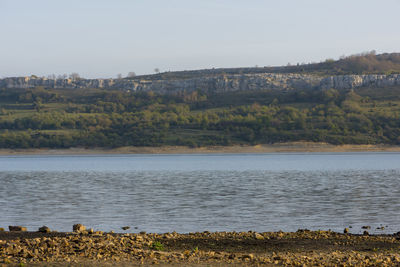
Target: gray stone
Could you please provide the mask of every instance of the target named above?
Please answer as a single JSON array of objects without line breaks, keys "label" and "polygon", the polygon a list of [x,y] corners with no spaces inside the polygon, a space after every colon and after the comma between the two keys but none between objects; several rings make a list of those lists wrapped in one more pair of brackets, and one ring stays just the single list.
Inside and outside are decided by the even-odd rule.
[{"label": "gray stone", "polygon": [[16,231],[23,232],[27,231],[27,228],[26,227],[18,226],[9,226],[9,231]]},{"label": "gray stone", "polygon": [[51,232],[50,228],[46,226],[43,226],[39,228],[38,231],[38,232],[45,233],[50,233]]},{"label": "gray stone", "polygon": [[73,231],[76,232],[82,232],[86,230],[86,227],[84,225],[80,224],[74,224],[73,227]]}]

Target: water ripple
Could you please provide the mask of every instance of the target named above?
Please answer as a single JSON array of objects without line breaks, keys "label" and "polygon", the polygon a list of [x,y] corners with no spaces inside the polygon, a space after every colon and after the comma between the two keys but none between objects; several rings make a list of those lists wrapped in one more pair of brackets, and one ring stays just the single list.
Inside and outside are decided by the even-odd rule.
[{"label": "water ripple", "polygon": [[385,232],[395,232],[400,230],[400,170],[289,171],[250,170],[240,171],[196,170],[186,171],[182,170],[172,171],[143,171],[33,171],[29,172],[7,171],[0,172],[0,227],[15,224],[22,224],[33,230],[43,225],[62,231],[68,231],[74,223],[81,223],[103,230],[119,230],[121,226],[128,225],[149,232],[165,232],[172,231],[185,232],[209,230],[214,231],[234,230],[239,231],[255,230],[260,231],[295,231],[299,228],[320,229],[330,229],[340,231],[351,224],[355,230],[364,225],[372,225],[373,229],[381,225],[389,225]]}]

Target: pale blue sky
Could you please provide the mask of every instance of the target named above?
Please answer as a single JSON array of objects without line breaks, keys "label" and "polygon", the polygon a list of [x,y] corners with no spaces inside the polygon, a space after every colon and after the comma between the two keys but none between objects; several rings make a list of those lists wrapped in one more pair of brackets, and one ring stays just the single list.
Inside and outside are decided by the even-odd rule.
[{"label": "pale blue sky", "polygon": [[125,75],[132,70],[139,74],[152,73],[155,67],[162,71],[222,67],[282,65],[323,60],[370,50],[380,52],[400,52],[400,0],[213,0],[32,0],[0,0],[0,77],[13,76],[59,74],[77,72],[86,77],[114,77],[119,73]]}]

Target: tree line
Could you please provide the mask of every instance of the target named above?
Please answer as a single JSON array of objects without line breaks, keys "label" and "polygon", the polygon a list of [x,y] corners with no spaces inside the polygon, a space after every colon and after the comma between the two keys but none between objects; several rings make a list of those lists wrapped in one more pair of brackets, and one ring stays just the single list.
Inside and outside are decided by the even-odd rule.
[{"label": "tree line", "polygon": [[42,88],[16,90],[12,89],[0,90],[1,107],[0,114],[0,148],[33,148],[106,147],[183,145],[193,147],[215,145],[254,144],[268,144],[280,142],[297,141],[327,142],[333,144],[400,144],[400,114],[396,100],[390,101],[381,100],[376,95],[370,96],[359,92],[330,90],[262,91],[235,92],[220,94],[207,94],[203,92],[183,92],[172,95],[160,95],[152,92],[134,93],[94,89],[58,90],[47,90]]}]

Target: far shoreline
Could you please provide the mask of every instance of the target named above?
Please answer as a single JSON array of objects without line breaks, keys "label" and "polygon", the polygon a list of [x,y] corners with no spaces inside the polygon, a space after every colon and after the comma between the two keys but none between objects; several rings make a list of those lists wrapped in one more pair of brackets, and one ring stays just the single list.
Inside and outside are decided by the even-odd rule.
[{"label": "far shoreline", "polygon": [[24,149],[0,149],[0,156],[25,155],[90,155],[137,154],[236,154],[247,153],[251,154],[266,153],[324,153],[357,152],[400,152],[400,146],[387,145],[383,144],[373,145],[355,145],[351,144],[341,145],[334,145],[326,143],[302,142],[288,142],[286,143],[267,144],[255,145],[213,146],[191,148],[186,146],[172,146],[150,147],[134,147],[132,146],[116,148],[79,148],[57,149],[42,148]]}]

